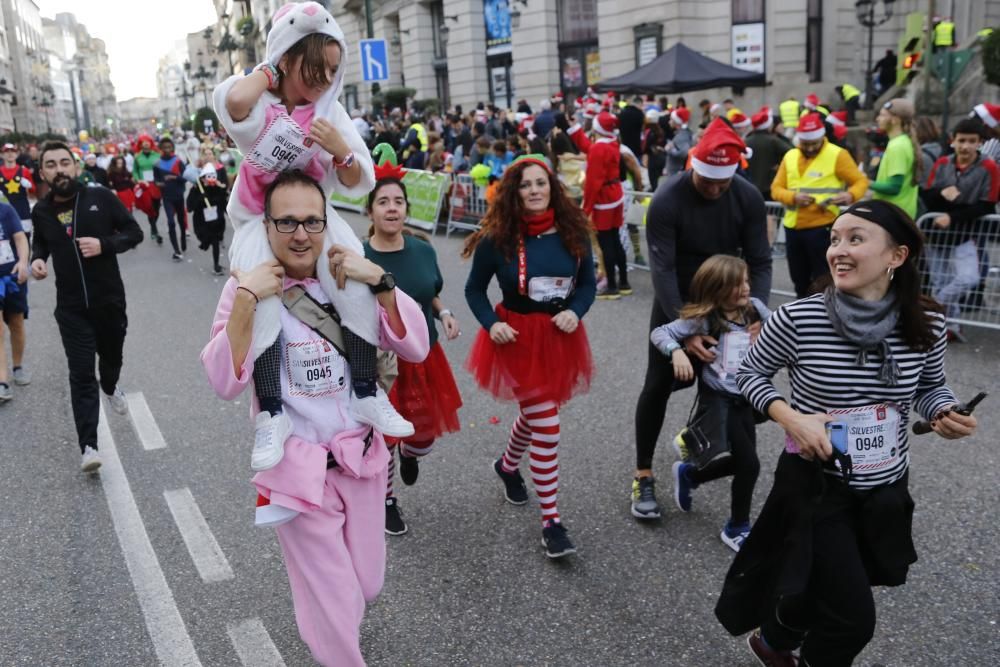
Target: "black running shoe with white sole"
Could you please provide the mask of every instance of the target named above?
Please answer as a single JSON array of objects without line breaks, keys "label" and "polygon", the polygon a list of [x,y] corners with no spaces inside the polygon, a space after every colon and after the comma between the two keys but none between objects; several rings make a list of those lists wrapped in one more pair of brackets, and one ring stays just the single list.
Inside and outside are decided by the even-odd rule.
[{"label": "black running shoe with white sole", "polygon": [[395,497],[390,497],[386,499],[385,532],[387,534],[397,536],[405,534],[409,529],[403,519]]},{"label": "black running shoe with white sole", "polygon": [[545,548],[545,554],[548,558],[553,559],[561,558],[576,553],[576,547],[568,536],[567,529],[559,522],[552,522],[543,528],[542,544]]},{"label": "black running shoe with white sole", "polygon": [[505,486],[505,497],[508,502],[515,505],[522,505],[527,503],[528,495],[524,481],[519,471],[509,472],[505,471],[502,467],[502,457],[494,462],[493,469],[503,482]]}]

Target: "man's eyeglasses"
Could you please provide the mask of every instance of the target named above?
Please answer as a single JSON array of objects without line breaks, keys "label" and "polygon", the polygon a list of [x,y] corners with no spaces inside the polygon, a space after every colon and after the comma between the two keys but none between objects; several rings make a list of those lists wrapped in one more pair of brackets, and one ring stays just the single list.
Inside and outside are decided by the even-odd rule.
[{"label": "man's eyeglasses", "polygon": [[324,232],[328,222],[325,218],[317,219],[310,219],[302,221],[291,219],[278,219],[268,218],[269,221],[274,224],[276,230],[280,233],[290,234],[295,233],[300,224],[306,232],[311,234]]}]

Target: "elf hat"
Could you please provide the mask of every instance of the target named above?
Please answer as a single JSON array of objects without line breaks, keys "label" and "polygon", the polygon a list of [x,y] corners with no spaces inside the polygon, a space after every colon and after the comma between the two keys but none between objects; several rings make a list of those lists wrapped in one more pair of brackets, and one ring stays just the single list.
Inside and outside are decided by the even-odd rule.
[{"label": "elf hat", "polygon": [[992,128],[996,128],[1000,122],[1000,105],[986,103],[982,103],[974,106],[974,113],[979,116],[986,125]]},{"label": "elf hat", "polygon": [[681,107],[673,110],[670,114],[671,121],[683,127],[687,125],[690,119],[690,112],[686,107]]},{"label": "elf hat", "polygon": [[761,131],[765,131],[771,129],[773,126],[773,118],[769,108],[765,106],[760,109],[757,113],[752,116],[751,120],[754,130]]},{"label": "elf hat", "polygon": [[593,125],[593,130],[598,134],[609,137],[614,137],[618,128],[618,118],[609,112],[601,112],[595,119]]},{"label": "elf hat", "polygon": [[825,126],[822,119],[818,113],[809,113],[802,116],[799,121],[796,131],[796,135],[799,140],[812,141],[820,139],[824,137],[826,133]]},{"label": "elf hat", "polygon": [[701,139],[695,147],[691,158],[693,170],[699,175],[708,179],[721,180],[732,178],[737,170],[743,157],[747,157],[748,148],[738,134],[722,119],[716,118],[706,128]]}]

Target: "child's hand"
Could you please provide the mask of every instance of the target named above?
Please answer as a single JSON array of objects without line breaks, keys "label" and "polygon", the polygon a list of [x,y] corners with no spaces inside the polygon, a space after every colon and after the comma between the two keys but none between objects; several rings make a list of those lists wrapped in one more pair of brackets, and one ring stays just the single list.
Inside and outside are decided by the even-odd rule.
[{"label": "child's hand", "polygon": [[344,159],[346,155],[350,152],[350,149],[337,129],[324,118],[315,118],[311,126],[309,133],[309,138],[316,142],[326,151],[338,159]]},{"label": "child's hand", "polygon": [[693,367],[684,350],[676,349],[671,356],[674,374],[675,379],[684,382],[692,380],[694,376]]}]

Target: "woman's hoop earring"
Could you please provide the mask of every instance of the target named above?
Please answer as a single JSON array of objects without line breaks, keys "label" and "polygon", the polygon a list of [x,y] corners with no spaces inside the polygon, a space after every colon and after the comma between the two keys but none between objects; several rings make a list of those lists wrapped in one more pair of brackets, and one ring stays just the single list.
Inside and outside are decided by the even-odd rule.
[{"label": "woman's hoop earring", "polygon": [[894,276],[894,268],[890,266],[890,267],[887,268],[887,274],[890,282],[893,280]]}]

